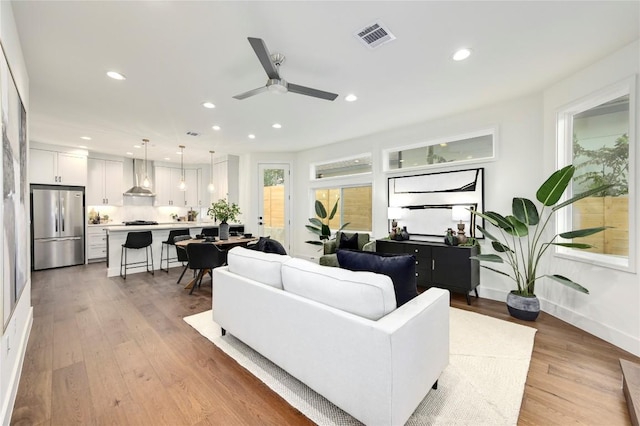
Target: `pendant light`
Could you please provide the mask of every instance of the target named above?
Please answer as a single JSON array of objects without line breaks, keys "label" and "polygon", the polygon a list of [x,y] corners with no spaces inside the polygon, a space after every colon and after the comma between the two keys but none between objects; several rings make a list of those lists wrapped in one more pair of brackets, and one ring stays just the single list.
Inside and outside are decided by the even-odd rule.
[{"label": "pendant light", "polygon": [[181,150],[180,154],[181,158],[181,179],[178,187],[180,191],[186,191],[186,186],[184,170],[183,159],[183,151],[185,147],[184,145],[179,145],[180,150]]},{"label": "pendant light", "polygon": [[150,188],[151,186],[151,182],[148,176],[147,167],[147,146],[150,140],[146,139],[142,139],[144,146],[145,150],[144,157],[144,178],[142,184],[143,188]]},{"label": "pendant light", "polygon": [[211,161],[210,162],[210,182],[208,185],[208,191],[209,193],[213,193],[215,191],[215,187],[213,181],[213,154],[216,152],[212,150],[208,152],[210,152]]}]

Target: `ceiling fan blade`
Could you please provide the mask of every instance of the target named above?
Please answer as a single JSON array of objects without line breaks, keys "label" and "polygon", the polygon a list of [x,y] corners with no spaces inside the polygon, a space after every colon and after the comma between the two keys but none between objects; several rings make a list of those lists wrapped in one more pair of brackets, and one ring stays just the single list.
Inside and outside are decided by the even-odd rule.
[{"label": "ceiling fan blade", "polygon": [[288,91],[290,92],[319,98],[332,101],[337,98],[338,94],[336,94],[311,88],[290,83],[288,83]]},{"label": "ceiling fan blade", "polygon": [[271,59],[271,56],[263,40],[258,38],[248,37],[248,40],[254,50],[266,73],[270,79],[280,79],[278,71]]},{"label": "ceiling fan blade", "polygon": [[246,99],[247,98],[264,92],[268,90],[269,89],[265,86],[258,88],[233,96],[233,98],[240,100]]}]

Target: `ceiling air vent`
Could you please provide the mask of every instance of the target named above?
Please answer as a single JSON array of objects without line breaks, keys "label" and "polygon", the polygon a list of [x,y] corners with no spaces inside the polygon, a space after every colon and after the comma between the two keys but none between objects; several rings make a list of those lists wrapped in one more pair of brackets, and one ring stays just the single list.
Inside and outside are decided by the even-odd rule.
[{"label": "ceiling air vent", "polygon": [[364,44],[370,49],[376,48],[396,38],[385,25],[378,21],[369,25],[353,34]]}]

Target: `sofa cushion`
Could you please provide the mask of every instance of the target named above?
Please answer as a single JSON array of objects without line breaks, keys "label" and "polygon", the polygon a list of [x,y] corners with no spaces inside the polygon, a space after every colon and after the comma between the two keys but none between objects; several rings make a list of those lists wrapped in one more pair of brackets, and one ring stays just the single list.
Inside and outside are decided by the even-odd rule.
[{"label": "sofa cushion", "polygon": [[371,252],[344,250],[337,250],[337,257],[340,267],[354,271],[371,271],[389,276],[393,282],[397,304],[398,308],[418,295],[417,291],[415,271],[415,256],[411,255],[396,255]]},{"label": "sofa cushion", "polygon": [[228,252],[227,261],[229,271],[236,274],[268,285],[279,289],[283,289],[282,282],[281,266],[285,262],[292,258],[287,255],[281,255],[252,250],[241,247],[235,247]]},{"label": "sofa cushion", "polygon": [[340,238],[340,240],[338,246],[341,249],[350,249],[357,250],[359,249],[358,244],[358,233],[356,233],[349,237],[344,233],[341,233]]},{"label": "sofa cushion", "polygon": [[392,280],[387,276],[370,272],[356,272],[338,268],[322,266],[302,259],[293,258],[282,265],[282,277],[284,290],[344,311],[373,320],[377,320],[397,308]]}]

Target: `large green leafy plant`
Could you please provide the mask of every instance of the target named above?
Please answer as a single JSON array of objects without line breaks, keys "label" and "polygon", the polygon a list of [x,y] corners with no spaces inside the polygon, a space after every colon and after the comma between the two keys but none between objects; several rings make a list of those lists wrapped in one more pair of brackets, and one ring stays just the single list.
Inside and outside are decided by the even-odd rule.
[{"label": "large green leafy plant", "polygon": [[505,272],[483,265],[487,269],[508,277],[515,281],[517,288],[516,293],[522,296],[534,296],[536,280],[546,277],[581,292],[588,294],[588,290],[579,284],[561,275],[538,275],[538,267],[543,254],[553,245],[581,249],[591,248],[591,245],[571,242],[556,242],[557,238],[570,239],[588,236],[603,231],[605,227],[590,228],[571,231],[553,235],[550,240],[544,241],[545,229],[556,212],[578,200],[606,190],[613,185],[603,185],[580,194],[557,204],[574,176],[575,168],[572,164],[553,173],[536,192],[536,198],[542,205],[540,212],[533,202],[525,198],[512,198],[512,215],[503,216],[495,212],[489,211],[482,213],[472,210],[471,213],[482,217],[499,230],[501,239],[495,236],[481,226],[476,226],[491,242],[493,249],[500,254],[480,254],[471,258],[484,262],[507,263],[510,267],[510,273]]},{"label": "large green leafy plant", "polygon": [[241,213],[239,206],[235,203],[229,204],[226,199],[219,199],[217,202],[213,203],[206,213],[215,220],[218,220],[222,223],[234,222],[238,220]]},{"label": "large green leafy plant", "polygon": [[[305,225],[308,230],[319,236],[319,240],[310,240],[305,242],[307,243],[317,245],[322,245],[325,240],[329,240],[332,234],[329,225],[330,222],[334,217],[337,211],[339,200],[338,198],[330,213],[328,214],[326,209],[322,202],[318,200],[315,201],[315,210],[317,217],[311,218],[308,219],[311,225]],[[339,231],[345,228],[350,223],[346,223],[337,230]]]}]

